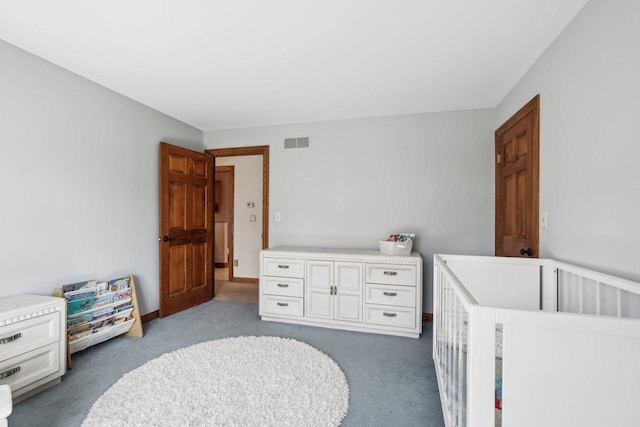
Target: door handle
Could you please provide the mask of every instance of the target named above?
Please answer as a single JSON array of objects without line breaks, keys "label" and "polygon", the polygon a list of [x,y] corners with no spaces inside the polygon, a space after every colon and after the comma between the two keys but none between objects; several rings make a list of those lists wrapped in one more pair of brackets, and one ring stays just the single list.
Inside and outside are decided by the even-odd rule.
[{"label": "door handle", "polygon": [[533,254],[533,250],[530,248],[525,249],[521,249],[520,252],[521,255],[525,255],[526,254],[528,256],[532,256]]},{"label": "door handle", "polygon": [[170,237],[165,235],[162,239],[163,242],[166,242],[171,241],[176,239],[174,238],[170,238]]}]

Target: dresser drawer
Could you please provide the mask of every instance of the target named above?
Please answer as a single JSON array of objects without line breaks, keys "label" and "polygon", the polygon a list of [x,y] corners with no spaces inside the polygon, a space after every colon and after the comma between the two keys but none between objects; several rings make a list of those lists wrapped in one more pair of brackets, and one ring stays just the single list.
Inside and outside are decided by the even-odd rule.
[{"label": "dresser drawer", "polygon": [[382,284],[386,284],[410,286],[416,286],[416,265],[382,264],[366,263],[366,282]]},{"label": "dresser drawer", "polygon": [[288,316],[303,317],[303,298],[298,298],[282,296],[263,295],[260,303],[261,312],[260,314],[264,316],[274,315],[279,316]]},{"label": "dresser drawer", "polygon": [[304,280],[296,278],[285,278],[265,276],[263,279],[263,287],[262,292],[266,294],[297,297],[304,297]]},{"label": "dresser drawer", "polygon": [[263,258],[263,275],[285,277],[304,278],[304,260],[293,259],[265,258]]},{"label": "dresser drawer", "polygon": [[415,308],[390,306],[375,305],[365,304],[365,323],[369,324],[410,328],[416,328],[416,313]]},{"label": "dresser drawer", "polygon": [[416,287],[389,285],[384,285],[367,283],[366,286],[365,303],[381,304],[388,305],[398,306],[415,307],[416,303]]},{"label": "dresser drawer", "polygon": [[60,312],[54,312],[45,315],[32,318],[0,327],[0,360],[4,360],[29,351],[60,340]]},{"label": "dresser drawer", "polygon": [[59,371],[60,365],[59,343],[53,343],[20,355],[4,361],[0,363],[0,384],[9,384],[14,394],[20,389]]}]

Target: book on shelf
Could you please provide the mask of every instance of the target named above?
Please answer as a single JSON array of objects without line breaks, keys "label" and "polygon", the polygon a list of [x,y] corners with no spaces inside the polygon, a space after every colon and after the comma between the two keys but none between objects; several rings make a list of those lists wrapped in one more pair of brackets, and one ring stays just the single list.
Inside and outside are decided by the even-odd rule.
[{"label": "book on shelf", "polygon": [[88,298],[94,296],[95,296],[95,289],[91,288],[92,289],[82,289],[65,293],[64,296],[68,299],[66,300],[73,301],[79,299]]},{"label": "book on shelf", "polygon": [[123,305],[119,305],[114,307],[116,313],[118,313],[123,312],[128,310],[133,309],[133,305],[130,304],[130,301],[128,302],[123,303]]},{"label": "book on shelf", "polygon": [[106,281],[98,283],[97,283],[95,287],[96,291],[96,294],[100,294],[110,292],[109,285],[110,284]]},{"label": "book on shelf", "polygon": [[115,300],[118,301],[122,301],[127,299],[131,299],[132,293],[132,292],[131,288],[123,288],[125,289],[117,290]]},{"label": "book on shelf", "polygon": [[62,293],[66,293],[79,290],[85,288],[83,289],[90,288],[95,288],[98,281],[94,280],[88,280],[90,281],[85,281],[71,284],[63,285],[62,288]]},{"label": "book on shelf", "polygon": [[98,308],[106,306],[115,302],[116,293],[114,292],[107,292],[109,293],[98,294],[95,296],[92,308]]},{"label": "book on shelf", "polygon": [[87,314],[76,317],[71,318],[67,320],[67,328],[71,328],[75,325],[82,323],[87,323],[93,320],[93,315],[94,314],[91,313]]},{"label": "book on shelf", "polygon": [[99,319],[113,315],[115,311],[112,307],[108,307],[97,311],[93,313],[93,319],[94,321]]},{"label": "book on shelf", "polygon": [[91,309],[94,299],[94,295],[93,292],[90,296],[82,298],[71,300],[68,302],[67,311],[67,315],[77,314]]},{"label": "book on shelf", "polygon": [[126,276],[121,278],[110,280],[108,283],[109,288],[112,292],[130,288],[129,284],[130,280],[130,277]]},{"label": "book on shelf", "polygon": [[76,334],[84,332],[90,329],[91,329],[91,327],[90,323],[85,321],[80,323],[75,324],[68,328],[68,335],[76,335]]}]

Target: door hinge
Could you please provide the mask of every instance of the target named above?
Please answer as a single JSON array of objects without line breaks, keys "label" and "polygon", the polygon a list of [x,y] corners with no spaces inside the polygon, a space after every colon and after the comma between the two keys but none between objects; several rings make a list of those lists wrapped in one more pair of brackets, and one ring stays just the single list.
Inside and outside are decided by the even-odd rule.
[{"label": "door hinge", "polygon": [[501,155],[499,154],[496,155],[496,160],[497,164],[500,164],[501,162]]}]

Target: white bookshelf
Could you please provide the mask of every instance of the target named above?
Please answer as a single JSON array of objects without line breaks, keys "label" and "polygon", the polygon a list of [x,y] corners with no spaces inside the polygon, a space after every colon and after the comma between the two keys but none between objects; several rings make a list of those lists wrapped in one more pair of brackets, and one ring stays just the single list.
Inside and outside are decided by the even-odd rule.
[{"label": "white bookshelf", "polygon": [[[89,347],[103,342],[120,335],[125,335],[135,337],[143,337],[143,331],[139,309],[134,277],[128,274],[129,282],[129,287],[131,291],[130,297],[121,299],[108,304],[67,315],[66,319],[67,321],[75,319],[110,308],[122,305],[128,303],[133,307],[129,310],[112,314],[93,320],[104,322],[113,319],[118,319],[130,317],[130,319],[116,323],[115,322],[95,329],[89,329],[82,332],[82,336],[78,337],[74,334],[70,334],[70,327],[67,328],[68,350],[69,355],[85,349]],[[64,297],[63,289],[55,289],[54,295]],[[101,295],[108,295],[108,292]]]}]

